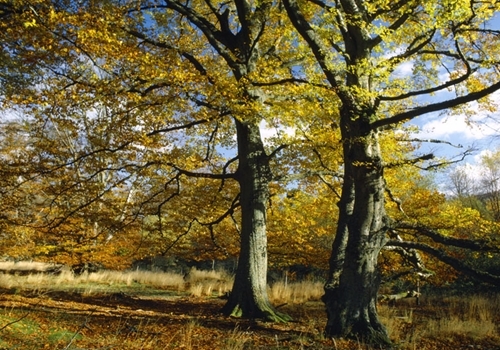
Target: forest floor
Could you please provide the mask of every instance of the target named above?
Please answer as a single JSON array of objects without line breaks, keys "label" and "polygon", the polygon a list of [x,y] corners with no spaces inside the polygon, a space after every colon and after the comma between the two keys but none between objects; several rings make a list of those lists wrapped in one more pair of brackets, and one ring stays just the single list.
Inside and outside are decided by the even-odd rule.
[{"label": "forest floor", "polygon": [[[136,349],[316,349],[371,349],[355,341],[326,339],[322,334],[326,319],[323,304],[317,300],[282,305],[278,309],[292,316],[295,321],[285,324],[276,324],[221,316],[219,312],[225,301],[215,296],[194,296],[190,293],[177,290],[120,285],[105,290],[82,288],[31,288],[14,287],[0,289],[0,349],[117,349],[121,350]],[[456,349],[500,349],[500,298],[496,296],[484,297],[473,297],[466,302],[456,298],[442,299],[440,303],[422,301],[421,305],[403,301],[395,306],[380,305],[380,312],[383,322],[387,325],[392,338],[399,349]]]}]

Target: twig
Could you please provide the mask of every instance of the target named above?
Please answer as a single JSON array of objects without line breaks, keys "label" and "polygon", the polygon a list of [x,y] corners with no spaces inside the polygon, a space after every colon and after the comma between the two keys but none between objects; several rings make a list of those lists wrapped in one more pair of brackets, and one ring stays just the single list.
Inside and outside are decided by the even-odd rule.
[{"label": "twig", "polygon": [[[10,322],[1,327],[0,330],[1,331],[8,327],[9,326],[18,322],[19,322],[28,316],[33,310],[31,309],[23,315],[18,319]],[[33,307],[36,307],[41,301],[40,299]]]},{"label": "twig", "polygon": [[89,321],[89,317],[96,311],[95,309],[90,312],[90,313],[83,323],[82,323],[80,327],[73,335],[69,341],[69,342],[65,348],[62,350],[68,350],[71,345],[76,337],[77,337],[81,330],[85,328],[90,329],[87,325]]},{"label": "twig", "polygon": [[28,316],[30,314],[31,310],[30,310],[18,319],[10,322],[0,328],[0,331],[4,330],[6,328],[11,325],[16,323],[22,320]]}]

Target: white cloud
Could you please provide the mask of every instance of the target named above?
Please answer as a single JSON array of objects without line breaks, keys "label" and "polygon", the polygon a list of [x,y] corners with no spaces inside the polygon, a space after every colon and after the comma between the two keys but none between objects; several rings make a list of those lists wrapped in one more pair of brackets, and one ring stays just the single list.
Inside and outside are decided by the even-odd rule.
[{"label": "white cloud", "polygon": [[478,162],[481,156],[478,155],[474,156],[475,162],[473,163],[464,163],[459,165],[454,168],[458,170],[463,170],[468,177],[474,182],[478,182],[481,178],[481,174],[483,170],[481,165]]},{"label": "white cloud", "polygon": [[[473,115],[466,116],[462,114],[454,115],[436,113],[423,116],[414,122],[420,127],[421,132],[419,133],[418,137],[441,139],[449,141],[459,140],[459,143],[472,142],[487,139],[500,134],[500,112],[490,112],[480,108],[477,102],[469,103],[469,109],[478,111]],[[500,93],[494,93],[489,97],[493,104],[500,107]]]},{"label": "white cloud", "polygon": [[282,135],[290,136],[294,136],[295,134],[295,128],[289,127],[275,126],[271,126],[267,121],[263,120],[262,120],[259,125],[262,139],[266,142],[270,140],[271,138],[276,137]]},{"label": "white cloud", "polygon": [[491,156],[493,153],[491,149],[486,149],[481,151],[473,157],[473,158],[476,163],[480,163],[481,159],[486,156]]},{"label": "white cloud", "polygon": [[479,115],[472,117],[468,117],[464,115],[458,115],[454,116],[445,116],[428,118],[428,121],[423,123],[420,127],[421,131],[417,136],[421,138],[428,138],[444,140],[452,142],[455,140],[465,142],[471,142],[484,139],[493,136],[500,125],[500,121],[490,120],[489,121],[485,120],[487,116],[485,115]]},{"label": "white cloud", "polygon": [[393,74],[397,77],[401,78],[406,77],[411,75],[413,71],[414,63],[413,61],[405,61],[397,66],[394,71]]}]

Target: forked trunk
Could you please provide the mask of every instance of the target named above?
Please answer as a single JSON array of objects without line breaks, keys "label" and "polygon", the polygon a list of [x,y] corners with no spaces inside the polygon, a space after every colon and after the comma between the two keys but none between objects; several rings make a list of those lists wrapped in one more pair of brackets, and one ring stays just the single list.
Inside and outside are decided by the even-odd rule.
[{"label": "forked trunk", "polygon": [[356,338],[366,343],[381,345],[391,344],[386,330],[379,320],[376,305],[379,282],[379,274],[377,268],[377,257],[386,240],[386,216],[384,202],[384,187],[383,170],[377,133],[370,130],[362,130],[362,124],[350,118],[350,125],[344,132],[345,174],[342,199],[339,203],[340,213],[336,238],[334,242],[330,264],[329,280],[325,286],[325,293],[323,300],[326,306],[328,319],[325,331],[327,336]]},{"label": "forked trunk", "polygon": [[249,123],[244,123],[236,120],[238,137],[239,167],[237,171],[241,194],[240,199],[242,216],[241,231],[241,249],[233,287],[228,301],[222,310],[224,314],[238,317],[255,318],[261,318],[271,321],[288,321],[289,317],[276,311],[269,301],[267,290],[267,246],[266,223],[266,212],[269,199],[269,191],[268,187],[271,176],[268,157],[265,152],[258,125]]}]

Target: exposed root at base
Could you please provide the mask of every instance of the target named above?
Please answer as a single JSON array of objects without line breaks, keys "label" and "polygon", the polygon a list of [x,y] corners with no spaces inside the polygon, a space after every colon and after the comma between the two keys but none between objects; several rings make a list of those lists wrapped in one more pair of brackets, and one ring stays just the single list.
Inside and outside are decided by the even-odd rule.
[{"label": "exposed root at base", "polygon": [[286,323],[292,321],[292,317],[284,313],[273,310],[267,310],[263,311],[255,312],[250,315],[245,315],[241,307],[237,304],[230,313],[226,312],[226,308],[223,309],[223,313],[232,317],[239,318],[245,318],[258,319],[267,322],[282,323]]}]

